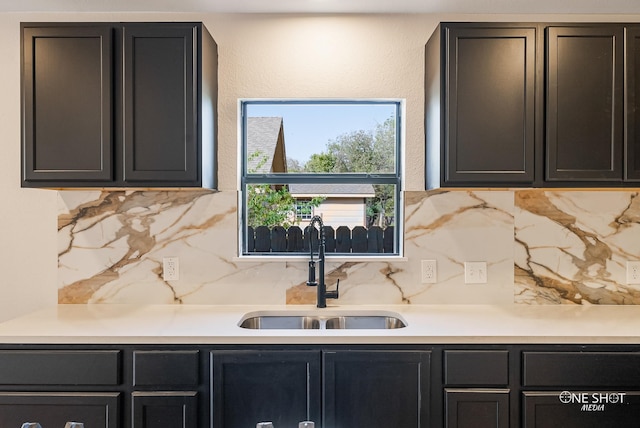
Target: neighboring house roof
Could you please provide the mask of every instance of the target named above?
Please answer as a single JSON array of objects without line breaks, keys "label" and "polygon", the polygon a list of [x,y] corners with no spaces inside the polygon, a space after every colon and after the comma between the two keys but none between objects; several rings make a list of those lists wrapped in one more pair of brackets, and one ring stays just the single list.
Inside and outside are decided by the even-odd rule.
[{"label": "neighboring house roof", "polygon": [[373,186],[367,183],[351,183],[347,184],[341,183],[325,183],[289,184],[289,191],[293,197],[312,197],[316,196],[335,197],[375,197],[375,192]]},{"label": "neighboring house roof", "polygon": [[[285,172],[287,171],[274,171],[274,165],[278,169],[282,169],[281,165],[286,165],[286,156],[284,153],[284,138],[282,134],[282,117],[247,117],[247,134],[248,172],[255,173],[262,173]],[[280,162],[275,161],[278,145],[282,140],[282,152]],[[251,154],[258,152],[267,156],[266,162],[263,156],[252,157]]]}]

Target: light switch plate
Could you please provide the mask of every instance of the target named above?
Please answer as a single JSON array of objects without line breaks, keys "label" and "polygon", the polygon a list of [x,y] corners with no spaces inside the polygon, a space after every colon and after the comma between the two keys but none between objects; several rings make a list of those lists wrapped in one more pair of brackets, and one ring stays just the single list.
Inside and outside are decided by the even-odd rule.
[{"label": "light switch plate", "polygon": [[465,284],[480,284],[487,283],[487,266],[486,262],[464,262],[465,274]]}]

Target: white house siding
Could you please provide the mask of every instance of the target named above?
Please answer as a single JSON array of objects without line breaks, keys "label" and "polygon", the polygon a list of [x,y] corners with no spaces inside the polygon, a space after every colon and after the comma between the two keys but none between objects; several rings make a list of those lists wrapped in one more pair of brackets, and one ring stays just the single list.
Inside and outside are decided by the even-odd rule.
[{"label": "white house siding", "polygon": [[324,225],[331,226],[336,229],[340,226],[346,226],[352,229],[356,226],[366,226],[366,207],[363,203],[363,198],[348,198],[332,199],[326,200],[320,205],[314,209],[314,214],[322,216]]}]

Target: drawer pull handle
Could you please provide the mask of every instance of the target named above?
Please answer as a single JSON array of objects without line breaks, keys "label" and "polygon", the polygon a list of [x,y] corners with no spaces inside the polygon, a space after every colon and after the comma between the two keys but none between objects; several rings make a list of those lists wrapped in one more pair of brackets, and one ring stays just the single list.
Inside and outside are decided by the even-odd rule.
[{"label": "drawer pull handle", "polygon": [[42,426],[38,423],[31,423],[27,422],[22,424],[21,428],[42,428]]},{"label": "drawer pull handle", "polygon": [[64,428],[84,428],[84,424],[79,422],[67,422]]}]

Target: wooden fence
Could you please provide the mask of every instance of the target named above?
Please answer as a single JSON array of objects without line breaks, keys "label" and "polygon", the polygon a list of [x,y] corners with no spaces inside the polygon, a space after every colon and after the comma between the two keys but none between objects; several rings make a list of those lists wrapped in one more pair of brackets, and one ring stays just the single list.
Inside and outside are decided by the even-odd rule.
[{"label": "wooden fence", "polygon": [[[394,227],[390,226],[383,229],[377,226],[373,226],[368,229],[361,226],[355,226],[352,231],[348,226],[341,226],[336,229],[330,226],[324,226],[326,253],[394,253]],[[265,225],[254,228],[249,226],[248,233],[247,251],[258,253],[281,252],[309,252],[309,236],[307,232],[308,226],[303,229],[297,226],[292,226],[288,229],[278,226],[271,229]],[[310,235],[314,251],[318,250],[319,234],[315,227]]]}]

